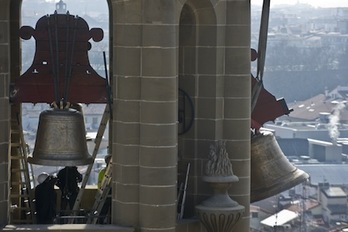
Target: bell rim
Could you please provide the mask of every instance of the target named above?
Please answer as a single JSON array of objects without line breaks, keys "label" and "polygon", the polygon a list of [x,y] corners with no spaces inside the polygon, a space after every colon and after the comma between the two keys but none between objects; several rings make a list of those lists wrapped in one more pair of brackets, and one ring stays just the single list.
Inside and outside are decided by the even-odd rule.
[{"label": "bell rim", "polygon": [[[294,187],[304,182],[310,178],[309,174],[300,169],[296,168],[297,169],[288,176],[293,176],[294,177],[283,181],[287,184],[279,185],[282,184],[278,182],[274,182],[271,186],[267,186],[266,188],[260,188],[256,190],[252,190],[252,186],[250,196],[251,196],[250,201],[251,203],[254,202],[258,201],[271,197]],[[275,187],[280,186],[282,187],[277,188]]]},{"label": "bell rim", "polygon": [[36,158],[32,156],[29,156],[27,159],[28,162],[32,164],[38,165],[49,166],[82,166],[92,164],[94,161],[93,157],[89,157],[82,159],[72,159],[60,160],[46,159],[40,158]]}]

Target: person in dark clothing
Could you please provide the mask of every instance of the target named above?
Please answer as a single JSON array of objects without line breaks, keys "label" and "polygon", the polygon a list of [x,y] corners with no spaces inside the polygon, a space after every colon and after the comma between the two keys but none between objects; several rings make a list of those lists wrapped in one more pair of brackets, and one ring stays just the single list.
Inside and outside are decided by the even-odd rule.
[{"label": "person in dark clothing", "polygon": [[78,183],[82,181],[82,174],[79,173],[76,166],[67,166],[59,171],[57,175],[58,180],[57,181],[56,185],[60,188],[61,192],[61,210],[65,210],[67,208],[67,204],[69,204],[70,209],[73,209],[73,207],[79,191]]},{"label": "person in dark clothing", "polygon": [[39,184],[35,189],[36,214],[37,224],[53,224],[56,216],[56,197],[57,199],[56,193],[54,189],[54,185],[55,185],[57,179],[51,175],[48,175],[47,173],[43,173],[38,176],[38,180]]}]

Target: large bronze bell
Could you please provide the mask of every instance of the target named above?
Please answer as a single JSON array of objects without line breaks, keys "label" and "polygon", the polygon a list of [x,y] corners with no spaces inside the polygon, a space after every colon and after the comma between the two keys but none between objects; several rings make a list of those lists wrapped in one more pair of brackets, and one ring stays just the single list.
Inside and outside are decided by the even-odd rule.
[{"label": "large bronze bell", "polygon": [[35,146],[32,157],[28,157],[28,162],[35,164],[53,166],[73,166],[86,165],[92,163],[93,159],[88,152],[86,141],[86,132],[82,113],[76,110],[68,109],[55,109],[44,111],[40,114]]},{"label": "large bronze bell", "polygon": [[270,197],[293,187],[305,181],[309,178],[308,174],[291,164],[281,150],[273,134],[268,132],[269,133],[261,133],[253,136],[251,140],[251,197],[250,201],[253,202],[261,200]]}]

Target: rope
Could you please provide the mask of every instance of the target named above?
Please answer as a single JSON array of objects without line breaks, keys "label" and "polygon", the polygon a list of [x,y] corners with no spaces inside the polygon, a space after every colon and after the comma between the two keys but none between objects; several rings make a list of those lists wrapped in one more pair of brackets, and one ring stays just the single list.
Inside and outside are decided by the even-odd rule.
[{"label": "rope", "polygon": [[113,118],[112,105],[113,102],[112,98],[112,94],[110,85],[110,81],[109,80],[107,67],[106,54],[104,50],[103,52],[104,67],[105,71],[105,80],[107,95],[107,99],[109,108],[110,116],[111,120]]},{"label": "rope", "polygon": [[57,96],[56,97],[56,101],[59,102],[59,92],[58,93],[59,88],[59,77],[60,79],[59,70],[59,52],[58,35],[58,29],[57,14],[55,14],[54,17],[55,27],[55,31],[56,53],[56,60],[55,64],[56,74],[55,91],[58,92]]},{"label": "rope", "polygon": [[[74,18],[74,22],[73,35],[71,49],[71,54],[69,58],[70,59],[66,59],[66,67],[65,86],[65,90],[64,88],[65,93],[64,97],[65,101],[68,101],[68,96],[70,84],[70,82],[72,71],[72,64],[74,53],[75,48],[76,36],[77,27],[78,17],[76,18]],[[66,54],[68,54],[68,50],[69,44],[67,39],[66,46],[67,46],[67,50]],[[69,27],[68,30],[69,32]],[[67,34],[69,34],[68,32]]]},{"label": "rope", "polygon": [[69,43],[68,43],[70,36],[70,24],[69,15],[66,15],[65,17],[66,23],[65,21],[67,31],[66,32],[66,50],[65,55],[66,53],[65,66],[65,84],[64,88],[65,90],[64,99],[67,100],[66,98],[67,92],[66,94],[67,84],[68,70],[69,64],[68,60],[69,48]]},{"label": "rope", "polygon": [[268,30],[269,18],[270,4],[270,0],[264,0],[263,5],[261,19],[259,36],[258,55],[259,57],[257,63],[257,77],[255,77],[261,81],[262,82],[265,63],[266,51],[267,44]]},{"label": "rope", "polygon": [[256,105],[258,98],[259,95],[263,86],[263,76],[265,63],[266,51],[267,44],[268,28],[269,19],[270,5],[270,0],[264,0],[262,10],[262,11],[259,36],[258,51],[257,70],[257,76],[255,77],[257,81],[255,85],[253,86],[251,96],[251,111],[252,113]]},{"label": "rope", "polygon": [[58,78],[57,71],[54,65],[53,47],[52,36],[50,21],[50,17],[48,15],[47,17],[48,35],[50,49],[50,53],[52,66],[52,70],[54,82],[54,92],[55,102],[59,102],[58,84]]},{"label": "rope", "polygon": [[[52,70],[54,82],[54,93],[55,103],[53,103],[53,107],[62,109],[69,104],[68,101],[68,97],[70,82],[72,71],[72,64],[76,39],[77,20],[75,17],[75,23],[73,29],[73,34],[71,46],[69,42],[70,36],[70,27],[69,18],[67,14],[66,21],[67,28],[66,37],[66,50],[65,52],[66,56],[65,63],[64,86],[64,96],[61,98],[59,88],[60,88],[59,61],[59,51],[58,28],[58,16],[59,15],[55,14],[53,19],[54,21],[54,25],[55,33],[52,33],[50,18],[51,17],[47,16],[48,36],[50,49],[50,53],[52,65]],[[59,107],[56,103],[60,103]]]}]

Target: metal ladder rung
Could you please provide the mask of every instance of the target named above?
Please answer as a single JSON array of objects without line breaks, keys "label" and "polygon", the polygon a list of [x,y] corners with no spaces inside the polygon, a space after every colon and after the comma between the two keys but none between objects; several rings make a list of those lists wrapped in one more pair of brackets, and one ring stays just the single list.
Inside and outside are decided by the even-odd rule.
[{"label": "metal ladder rung", "polygon": [[11,147],[21,147],[21,144],[17,142],[11,142]]},{"label": "metal ladder rung", "polygon": [[27,185],[27,183],[22,181],[12,181],[11,183],[14,185]]},{"label": "metal ladder rung", "polygon": [[11,159],[16,160],[21,160],[26,159],[26,157],[20,156],[11,156]]},{"label": "metal ladder rung", "polygon": [[[10,201],[16,204],[11,207],[10,223],[28,223],[32,224],[34,222],[35,212],[33,207],[34,199],[34,193],[31,189],[32,178],[30,176],[32,172],[32,167],[28,165],[27,160],[27,156],[29,152],[28,146],[25,142],[22,125],[21,116],[20,112],[13,112],[16,114],[12,116],[11,125],[11,142],[10,147],[12,152],[10,158],[13,162],[11,166],[11,175],[18,175],[18,178],[11,178]],[[11,212],[22,212],[20,213],[13,213]]]},{"label": "metal ladder rung", "polygon": [[[29,194],[21,194],[15,193],[17,194],[11,194],[11,196],[9,197],[14,198],[25,197],[29,197]],[[26,201],[27,203],[27,200]]]},{"label": "metal ladder rung", "polygon": [[103,190],[98,188],[97,190],[97,194],[102,194]]},{"label": "metal ladder rung", "polygon": [[11,169],[12,174],[13,173],[22,172],[26,172],[29,170],[25,168],[21,168],[23,169]]},{"label": "metal ladder rung", "polygon": [[27,211],[27,214],[31,214],[30,209],[31,211],[30,207],[14,207],[16,208],[12,208],[11,210],[16,211]]},{"label": "metal ladder rung", "polygon": [[106,169],[103,180],[100,187],[97,192],[95,198],[96,199],[94,204],[92,207],[92,212],[95,212],[95,218],[92,218],[87,221],[87,223],[91,223],[95,224],[97,221],[97,219],[100,214],[101,210],[104,205],[107,198],[109,194],[108,194],[111,188],[111,184],[112,164],[112,159],[111,159]]}]

